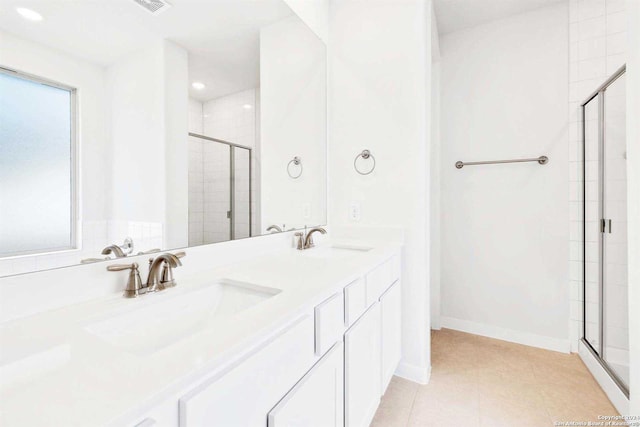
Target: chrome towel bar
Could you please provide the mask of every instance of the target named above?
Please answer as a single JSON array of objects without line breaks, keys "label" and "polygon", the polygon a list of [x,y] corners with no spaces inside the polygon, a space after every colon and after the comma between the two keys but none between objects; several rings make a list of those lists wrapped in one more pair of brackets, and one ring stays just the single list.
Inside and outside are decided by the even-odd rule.
[{"label": "chrome towel bar", "polygon": [[458,169],[460,169],[464,166],[474,165],[495,164],[509,163],[532,162],[537,162],[541,165],[547,164],[549,160],[547,156],[541,156],[537,158],[516,159],[506,160],[480,161],[476,162],[467,162],[457,161],[454,166]]}]

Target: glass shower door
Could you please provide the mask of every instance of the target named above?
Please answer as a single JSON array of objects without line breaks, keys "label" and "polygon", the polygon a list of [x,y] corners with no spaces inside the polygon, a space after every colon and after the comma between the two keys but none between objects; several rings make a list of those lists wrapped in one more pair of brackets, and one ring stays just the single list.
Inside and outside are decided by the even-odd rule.
[{"label": "glass shower door", "polygon": [[252,235],[252,149],[229,142],[193,133],[188,138],[189,160],[188,170],[189,186],[189,246],[222,242],[247,237]]},{"label": "glass shower door", "polygon": [[624,392],[628,394],[629,368],[628,296],[627,279],[627,243],[626,128],[625,69],[621,68],[599,88],[597,92],[583,104],[584,160],[584,319],[584,340],[599,359],[604,368]]},{"label": "glass shower door", "polygon": [[584,205],[584,337],[595,351],[600,354],[602,328],[600,315],[601,297],[600,289],[601,273],[600,268],[602,255],[600,227],[601,209],[600,189],[601,185],[600,166],[600,131],[599,114],[601,95],[597,96],[584,106],[583,117],[584,129]]},{"label": "glass shower door", "polygon": [[620,380],[628,387],[629,367],[628,297],[627,280],[627,195],[626,174],[627,170],[626,159],[626,111],[625,78],[623,74],[606,89],[604,97],[605,104],[603,109],[604,143],[602,148],[603,182],[603,212],[604,224],[602,236],[603,262],[602,266],[603,280],[603,323],[604,327],[602,357]]},{"label": "glass shower door", "polygon": [[233,193],[232,216],[233,214],[232,229],[232,239],[246,238],[251,236],[251,181],[251,150],[240,147],[232,147],[233,181],[232,189]]}]

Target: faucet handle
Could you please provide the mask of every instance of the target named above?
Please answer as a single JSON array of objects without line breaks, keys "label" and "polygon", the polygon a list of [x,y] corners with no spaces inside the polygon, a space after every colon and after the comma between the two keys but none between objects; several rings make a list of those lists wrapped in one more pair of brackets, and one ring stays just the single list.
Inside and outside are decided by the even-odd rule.
[{"label": "faucet handle", "polygon": [[297,240],[296,247],[297,250],[303,250],[304,248],[304,236],[303,232],[297,232],[293,235],[295,236]]},{"label": "faucet handle", "polygon": [[186,252],[182,251],[172,254],[178,258],[182,258],[186,256]]},{"label": "faucet handle", "polygon": [[138,263],[134,263],[130,264],[117,264],[108,266],[107,269],[109,271],[119,271],[130,270],[128,279],[123,296],[126,298],[134,298],[144,293],[143,288],[142,282],[140,276],[138,267],[139,267]]}]

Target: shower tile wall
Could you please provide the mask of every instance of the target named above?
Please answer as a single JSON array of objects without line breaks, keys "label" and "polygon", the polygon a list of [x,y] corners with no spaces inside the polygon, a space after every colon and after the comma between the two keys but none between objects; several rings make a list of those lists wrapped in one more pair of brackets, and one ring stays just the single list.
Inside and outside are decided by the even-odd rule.
[{"label": "shower tile wall", "polygon": [[[571,316],[570,334],[572,351],[577,351],[579,340],[582,334],[582,258],[583,254],[582,237],[582,145],[580,103],[626,61],[626,24],[624,0],[570,0],[569,14],[570,18],[570,76],[570,106],[570,187],[569,199],[571,212],[570,221],[570,252],[569,256],[571,280],[570,286],[571,304],[570,310]],[[597,266],[593,260],[588,260],[587,269],[593,273]],[[588,236],[588,240],[595,240],[587,244],[595,244],[597,232],[595,236]],[[597,195],[592,194],[587,196],[597,201]],[[608,331],[614,334],[624,331]]]},{"label": "shower tile wall", "polygon": [[218,143],[204,141],[203,146],[203,154],[202,159],[203,163],[204,193],[203,244],[215,243],[230,240],[231,236],[230,223],[227,213],[230,209],[230,167],[229,146]]},{"label": "shower tile wall", "polygon": [[[189,152],[188,161],[188,168],[189,172],[188,181],[188,191],[189,199],[188,203],[189,215],[189,246],[199,245],[203,244],[204,238],[204,231],[203,227],[204,217],[204,199],[203,195],[204,187],[203,164],[203,144],[201,140],[193,137],[188,137],[188,148]],[[203,134],[203,122],[202,103],[193,99],[189,99],[189,133]]]},{"label": "shower tile wall", "polygon": [[204,174],[203,153],[204,149],[202,141],[193,137],[189,137],[188,144],[189,155],[188,160],[189,163],[188,167],[189,171],[188,184],[189,230],[189,246],[200,245],[204,243]]}]

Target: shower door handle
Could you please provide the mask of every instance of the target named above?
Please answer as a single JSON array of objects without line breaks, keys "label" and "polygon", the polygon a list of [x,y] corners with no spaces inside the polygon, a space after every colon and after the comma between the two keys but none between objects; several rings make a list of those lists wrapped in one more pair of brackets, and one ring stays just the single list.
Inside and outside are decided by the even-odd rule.
[{"label": "shower door handle", "polygon": [[604,219],[604,217],[601,221],[601,232],[604,233],[605,233],[607,229],[607,224],[608,226],[608,233],[611,234],[612,232],[612,220],[610,219]]}]

